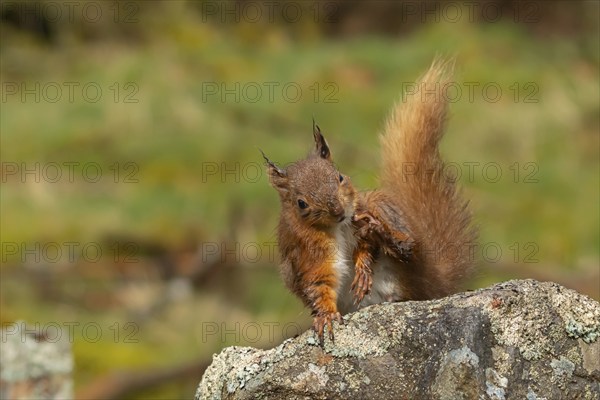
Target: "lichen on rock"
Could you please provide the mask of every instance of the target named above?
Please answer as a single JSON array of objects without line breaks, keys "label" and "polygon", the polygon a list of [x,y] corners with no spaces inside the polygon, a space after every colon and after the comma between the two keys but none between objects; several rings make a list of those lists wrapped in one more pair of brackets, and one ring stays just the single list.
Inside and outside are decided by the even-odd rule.
[{"label": "lichen on rock", "polygon": [[345,325],[335,324],[335,343],[326,338],[325,345],[321,347],[313,332],[309,331],[270,350],[261,350],[245,347],[229,347],[214,357],[212,364],[205,372],[196,395],[196,399],[329,399],[362,398],[395,399],[401,398],[424,399],[581,399],[600,400],[600,338],[600,305],[592,299],[553,283],[541,283],[531,279],[498,284],[486,289],[458,294],[438,300],[374,305],[344,317]]},{"label": "lichen on rock", "polygon": [[50,329],[40,330],[39,326],[29,326],[23,321],[18,321],[13,324],[7,326],[0,330],[0,399],[68,399],[73,397],[73,382],[72,378],[73,366],[73,359],[71,351],[71,345],[67,335],[57,325],[53,337],[46,337],[43,332],[49,332]]}]

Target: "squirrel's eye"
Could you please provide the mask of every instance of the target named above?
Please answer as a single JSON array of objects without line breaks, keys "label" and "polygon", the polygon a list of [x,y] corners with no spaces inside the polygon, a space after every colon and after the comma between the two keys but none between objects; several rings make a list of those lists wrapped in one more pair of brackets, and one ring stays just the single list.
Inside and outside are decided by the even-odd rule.
[{"label": "squirrel's eye", "polygon": [[298,201],[298,205],[300,209],[306,209],[308,206],[308,204],[302,200],[300,198]]},{"label": "squirrel's eye", "polygon": [[344,178],[342,174],[339,174],[339,181],[341,184],[344,180]]}]

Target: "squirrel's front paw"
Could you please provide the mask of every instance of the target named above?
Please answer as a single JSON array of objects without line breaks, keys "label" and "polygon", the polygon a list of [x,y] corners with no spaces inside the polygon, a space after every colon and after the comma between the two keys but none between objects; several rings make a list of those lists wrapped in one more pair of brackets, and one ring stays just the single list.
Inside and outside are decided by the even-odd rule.
[{"label": "squirrel's front paw", "polygon": [[359,261],[355,267],[355,274],[354,279],[351,286],[354,296],[354,304],[359,304],[363,300],[366,295],[370,294],[372,285],[372,273],[371,268],[363,264]]},{"label": "squirrel's front paw", "polygon": [[338,312],[332,312],[328,313],[317,313],[313,320],[313,329],[317,334],[322,345],[324,344],[324,329],[327,325],[330,340],[333,342],[334,338],[332,322],[335,320],[341,325],[343,324],[343,320],[341,314]]},{"label": "squirrel's front paw", "polygon": [[352,221],[354,225],[357,229],[357,233],[359,237],[367,237],[374,230],[378,228],[381,224],[371,213],[367,212],[363,212],[361,213],[357,213],[352,216]]},{"label": "squirrel's front paw", "polygon": [[411,239],[403,240],[392,242],[390,246],[385,246],[384,252],[393,257],[397,259],[405,262],[409,261],[413,254],[414,241]]}]

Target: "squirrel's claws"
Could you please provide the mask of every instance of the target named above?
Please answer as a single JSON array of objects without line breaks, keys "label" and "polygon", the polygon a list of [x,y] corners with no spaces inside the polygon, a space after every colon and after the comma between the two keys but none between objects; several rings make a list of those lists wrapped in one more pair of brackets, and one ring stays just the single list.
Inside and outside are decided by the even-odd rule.
[{"label": "squirrel's claws", "polygon": [[327,325],[328,333],[329,337],[332,342],[334,342],[333,323],[331,322],[336,321],[341,325],[343,325],[343,320],[341,314],[338,312],[331,313],[320,313],[315,316],[313,322],[313,329],[316,333],[322,346],[324,345],[324,329]]},{"label": "squirrel's claws", "polygon": [[364,226],[370,226],[368,225],[378,226],[382,224],[368,212],[363,212],[361,213],[357,213],[352,216],[351,221],[357,223],[361,222],[360,223],[364,224]]},{"label": "squirrel's claws", "polygon": [[361,303],[365,296],[370,294],[372,283],[371,269],[367,266],[360,264],[356,266],[355,276],[350,289],[354,292],[354,304],[357,305]]}]

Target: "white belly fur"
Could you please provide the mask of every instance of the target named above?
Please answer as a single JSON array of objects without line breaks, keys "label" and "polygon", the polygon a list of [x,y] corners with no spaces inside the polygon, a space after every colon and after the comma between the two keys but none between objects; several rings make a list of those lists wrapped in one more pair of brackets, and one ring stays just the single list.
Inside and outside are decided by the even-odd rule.
[{"label": "white belly fur", "polygon": [[336,233],[336,240],[337,246],[335,254],[334,268],[340,283],[336,289],[338,298],[337,303],[339,312],[345,314],[373,304],[377,304],[393,300],[400,297],[400,288],[398,282],[398,276],[394,270],[399,267],[390,259],[386,256],[380,256],[373,266],[373,282],[371,293],[362,300],[361,304],[355,305],[351,285],[354,275],[353,251],[356,245],[356,241],[352,233],[351,225],[347,224],[343,224],[338,227]]}]

